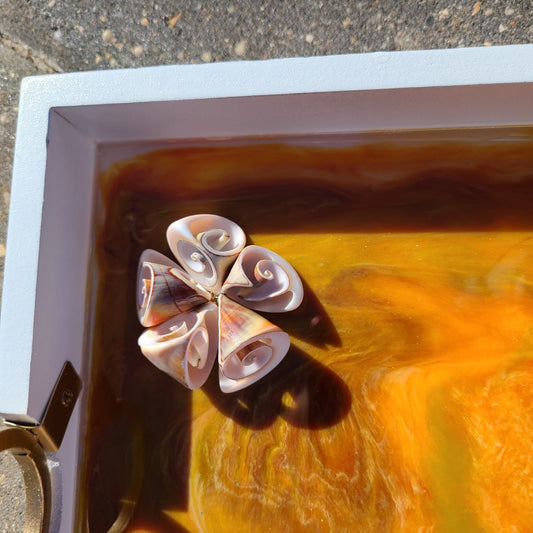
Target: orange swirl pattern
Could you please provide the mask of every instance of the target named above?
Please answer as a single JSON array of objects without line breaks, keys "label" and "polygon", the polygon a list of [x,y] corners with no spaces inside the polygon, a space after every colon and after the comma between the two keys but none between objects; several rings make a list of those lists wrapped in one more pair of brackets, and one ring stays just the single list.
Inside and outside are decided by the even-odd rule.
[{"label": "orange swirl pattern", "polygon": [[[327,148],[263,145],[165,150],[118,163],[101,176],[106,215],[95,244],[100,273],[94,342],[92,387],[82,510],[93,531],[105,531],[114,520],[127,493],[137,502],[127,531],[159,533],[177,531],[231,532],[286,531],[296,532],[529,531],[533,522],[533,214],[533,143],[527,137],[508,142],[420,142]],[[239,223],[257,245],[275,250],[295,267],[306,284],[306,299],[299,310],[276,317],[275,323],[291,335],[292,347],[284,361],[260,383],[233,395],[221,394],[215,374],[199,391],[186,391],[146,363],[136,348],[135,272],[138,256],[145,247],[166,251],[161,236],[170,221],[199,212],[217,213]],[[132,480],[142,479],[138,492],[131,495]]]}]

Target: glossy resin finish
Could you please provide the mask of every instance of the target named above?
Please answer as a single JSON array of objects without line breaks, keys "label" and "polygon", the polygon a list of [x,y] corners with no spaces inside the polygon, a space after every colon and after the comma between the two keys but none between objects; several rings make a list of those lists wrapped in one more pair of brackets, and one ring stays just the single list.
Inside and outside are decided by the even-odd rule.
[{"label": "glossy resin finish", "polygon": [[[127,501],[133,501],[126,531],[266,531],[275,523],[290,531],[474,531],[527,530],[533,521],[533,210],[533,144],[527,131],[509,140],[495,134],[437,138],[430,133],[354,146],[327,148],[276,144],[170,149],[115,164],[101,178],[106,214],[95,246],[100,276],[94,336],[92,389],[83,486],[82,521],[87,513],[91,530],[107,530]],[[215,372],[201,389],[188,391],[155,368],[138,353],[137,338],[142,329],[135,314],[135,278],[139,254],[148,247],[169,255],[164,236],[168,224],[186,215],[205,212],[223,215],[244,227],[254,244],[274,250],[294,266],[304,282],[306,298],[298,310],[269,317],[290,335],[292,346],[282,363],[268,376],[247,389],[230,395],[221,392]]]}]

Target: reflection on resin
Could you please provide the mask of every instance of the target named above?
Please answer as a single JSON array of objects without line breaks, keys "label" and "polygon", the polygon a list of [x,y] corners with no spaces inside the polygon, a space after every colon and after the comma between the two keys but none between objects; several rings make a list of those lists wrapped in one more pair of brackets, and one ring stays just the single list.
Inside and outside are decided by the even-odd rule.
[{"label": "reflection on resin", "polygon": [[[101,177],[106,214],[96,244],[100,281],[96,310],[91,401],[82,509],[93,531],[106,531],[123,511],[129,532],[214,531],[267,531],[281,523],[286,531],[527,531],[533,521],[533,244],[533,143],[525,140],[505,143],[447,143],[399,146],[379,144],[338,149],[266,145],[165,150],[118,163]],[[244,227],[254,244],[274,250],[294,265],[305,284],[305,298],[299,310],[269,317],[291,336],[292,348],[279,366],[252,387],[229,395],[221,392],[215,374],[197,391],[190,392],[150,365],[139,353],[136,340],[141,331],[135,312],[135,275],[141,251],[149,247],[170,255],[163,238],[168,224],[186,215],[206,212],[222,215]]]}]

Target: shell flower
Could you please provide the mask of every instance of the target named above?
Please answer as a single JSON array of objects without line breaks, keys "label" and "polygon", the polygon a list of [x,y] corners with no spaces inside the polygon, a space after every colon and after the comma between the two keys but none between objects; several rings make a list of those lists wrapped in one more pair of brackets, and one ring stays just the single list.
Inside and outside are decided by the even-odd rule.
[{"label": "shell flower", "polygon": [[148,249],[141,254],[137,277],[137,308],[139,320],[147,328],[140,336],[138,342],[142,352],[154,365],[190,389],[197,389],[206,381],[214,364],[218,358],[220,388],[225,393],[237,391],[251,385],[272,370],[284,358],[290,347],[290,336],[255,311],[284,312],[296,309],[303,299],[303,285],[294,268],[281,257],[268,249],[253,245],[247,247],[245,233],[236,223],[217,215],[202,214],[189,216],[174,222],[167,228],[167,241],[177,263],[156,251]]}]

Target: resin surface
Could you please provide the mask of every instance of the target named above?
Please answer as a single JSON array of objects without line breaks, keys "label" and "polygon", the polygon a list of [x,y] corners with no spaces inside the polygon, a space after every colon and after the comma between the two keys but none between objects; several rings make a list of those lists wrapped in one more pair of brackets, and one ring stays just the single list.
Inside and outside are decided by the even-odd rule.
[{"label": "resin surface", "polygon": [[[461,531],[527,531],[533,519],[533,142],[521,138],[516,141],[381,143],[344,148],[262,145],[167,149],[116,164],[101,176],[104,212],[95,247],[99,279],[94,338],[93,369],[81,521],[88,521],[91,532],[107,531],[119,515],[128,532],[203,531],[207,532],[274,531],[308,532]],[[248,389],[227,396],[220,391],[216,371],[199,391],[190,392],[145,361],[136,343],[142,328],[137,322],[135,280],[139,254],[148,247],[170,256],[164,233],[170,222],[194,213],[216,213],[239,223],[254,244],[269,248],[288,260],[301,275],[307,293],[300,310],[268,317],[291,336],[292,346],[284,361],[272,373]]]}]

